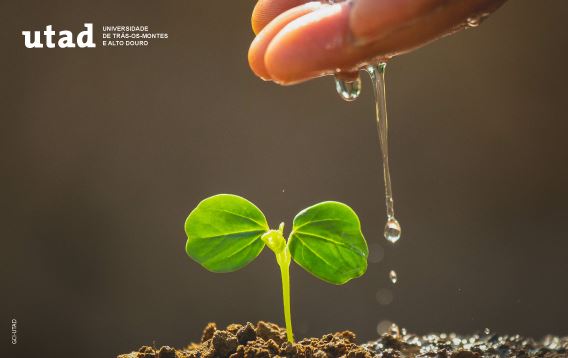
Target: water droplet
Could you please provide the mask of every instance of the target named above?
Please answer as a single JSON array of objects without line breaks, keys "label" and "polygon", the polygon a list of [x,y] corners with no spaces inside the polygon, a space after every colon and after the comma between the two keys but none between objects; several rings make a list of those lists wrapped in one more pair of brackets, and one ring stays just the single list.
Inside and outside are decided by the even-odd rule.
[{"label": "water droplet", "polygon": [[485,328],[484,331],[485,334],[488,335],[492,332],[491,331],[489,328]]},{"label": "water droplet", "polygon": [[392,270],[389,273],[389,278],[393,284],[396,284],[398,280],[397,274],[396,271]]},{"label": "water droplet", "polygon": [[468,17],[466,21],[468,27],[477,27],[491,14],[487,13],[481,13],[477,15],[472,17]]},{"label": "water droplet", "polygon": [[385,226],[384,235],[386,239],[390,242],[394,244],[395,243],[400,239],[401,235],[401,227],[399,222],[393,217],[389,218]]},{"label": "water droplet", "polygon": [[335,79],[336,87],[337,92],[343,100],[348,101],[352,101],[356,100],[359,96],[361,91],[361,80],[359,76],[354,79],[344,79],[336,77]]},{"label": "water droplet", "polygon": [[471,17],[467,18],[467,25],[470,27],[476,27],[480,25],[480,18],[478,17]]},{"label": "water droplet", "polygon": [[406,328],[401,328],[401,333],[403,336],[407,335],[407,331]]}]

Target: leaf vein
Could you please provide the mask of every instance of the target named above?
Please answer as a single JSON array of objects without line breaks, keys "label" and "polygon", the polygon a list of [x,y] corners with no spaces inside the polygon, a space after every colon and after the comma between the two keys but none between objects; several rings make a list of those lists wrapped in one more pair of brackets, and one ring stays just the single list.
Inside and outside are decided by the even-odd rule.
[{"label": "leaf vein", "polygon": [[265,223],[261,223],[251,218],[234,212],[224,209],[214,209],[216,208],[210,210],[215,211],[227,213],[244,219],[245,219],[258,225],[263,228],[266,228],[266,224]]},{"label": "leaf vein", "polygon": [[332,219],[325,219],[315,220],[309,221],[294,228],[295,231],[303,227],[311,224],[323,222],[334,221],[350,223],[350,221],[344,220],[342,220],[338,218],[334,218]]},{"label": "leaf vein", "polygon": [[332,267],[333,267],[333,265],[321,256],[314,250],[310,247],[306,243],[300,236],[296,235],[296,236],[301,243],[302,243],[303,247],[307,248],[310,251],[318,258],[328,265]]},{"label": "leaf vein", "polygon": [[[254,237],[252,240],[245,245],[229,255],[221,257],[221,259],[229,259],[234,256],[253,245],[258,239],[258,237]],[[218,255],[215,255],[210,258],[211,259],[206,260],[206,263],[211,263],[213,260],[213,262],[219,259]]]},{"label": "leaf vein", "polygon": [[196,237],[195,239],[199,240],[210,239],[215,239],[224,237],[229,236],[243,235],[254,234],[259,234],[264,232],[264,230],[252,230],[250,231],[243,231],[227,233],[217,235],[213,236]]}]

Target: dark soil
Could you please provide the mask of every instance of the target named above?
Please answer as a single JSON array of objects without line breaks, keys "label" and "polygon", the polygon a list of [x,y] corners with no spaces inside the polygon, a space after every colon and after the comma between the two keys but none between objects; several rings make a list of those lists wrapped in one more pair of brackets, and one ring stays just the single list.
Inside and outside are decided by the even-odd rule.
[{"label": "dark soil", "polygon": [[200,343],[194,343],[180,350],[164,346],[160,348],[143,346],[136,352],[117,356],[120,358],[268,358],[272,357],[327,358],[339,357],[352,358],[502,358],[530,358],[534,357],[549,358],[568,358],[568,337],[561,338],[549,336],[539,342],[518,336],[500,336],[487,333],[468,336],[460,336],[453,334],[444,334],[423,336],[401,333],[393,326],[390,333],[384,334],[376,341],[360,345],[355,342],[355,334],[349,331],[327,334],[320,338],[307,338],[293,344],[287,343],[285,329],[274,324],[260,321],[256,324],[231,324],[222,331],[212,322],[205,327]]}]

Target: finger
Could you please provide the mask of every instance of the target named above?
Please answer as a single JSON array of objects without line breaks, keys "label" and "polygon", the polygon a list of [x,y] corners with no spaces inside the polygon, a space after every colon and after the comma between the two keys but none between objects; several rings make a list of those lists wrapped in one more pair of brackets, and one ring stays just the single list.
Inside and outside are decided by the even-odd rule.
[{"label": "finger", "polygon": [[249,50],[248,57],[249,64],[254,73],[263,79],[268,80],[270,79],[270,75],[266,69],[264,57],[268,46],[272,40],[286,25],[292,21],[318,9],[323,5],[319,2],[311,2],[293,8],[282,13],[265,27],[262,30],[253,41]]},{"label": "finger", "polygon": [[[264,60],[267,71],[274,81],[284,84],[291,84],[334,72],[338,69],[355,69],[375,58],[387,57],[413,49],[442,36],[466,21],[470,14],[496,8],[495,4],[504,1],[484,0],[435,0],[392,1],[386,0],[360,0],[364,3],[377,7],[376,3],[390,3],[383,6],[382,13],[373,13],[367,8],[368,14],[350,2],[324,6],[320,9],[295,20],[286,25],[272,40],[267,49]],[[376,21],[378,17],[385,20]],[[358,22],[366,22],[361,26]],[[369,24],[375,22],[381,25]]]},{"label": "finger", "polygon": [[406,26],[411,22],[429,15],[435,12],[440,12],[446,19],[451,21],[453,14],[461,13],[471,17],[494,11],[499,6],[505,1],[503,0],[471,0],[463,1],[441,0],[398,0],[394,1],[382,0],[357,0],[354,4],[350,17],[351,30],[354,36],[360,41],[370,41],[377,37],[384,36],[385,32]]},{"label": "finger", "polygon": [[257,34],[268,24],[274,19],[282,13],[290,9],[308,2],[312,0],[259,0],[255,6],[252,15],[251,22],[254,33]]},{"label": "finger", "polygon": [[359,39],[371,38],[374,36],[391,28],[399,26],[419,17],[426,13],[431,11],[440,5],[444,1],[436,0],[398,0],[394,1],[358,0],[354,5],[350,17],[350,22],[353,35]]},{"label": "finger", "polygon": [[333,5],[323,5],[319,9],[294,20],[284,26],[280,32],[272,39],[267,48],[264,57],[264,64],[271,79],[281,84],[289,84],[319,76],[339,68],[344,69],[348,68],[344,51],[349,45],[351,38],[349,27],[349,7],[347,2]]}]

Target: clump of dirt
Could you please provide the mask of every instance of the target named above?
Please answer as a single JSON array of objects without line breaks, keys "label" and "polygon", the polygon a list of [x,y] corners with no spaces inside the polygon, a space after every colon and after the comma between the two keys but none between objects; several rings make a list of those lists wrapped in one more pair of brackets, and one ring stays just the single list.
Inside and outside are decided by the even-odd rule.
[{"label": "clump of dirt", "polygon": [[209,323],[204,329],[200,343],[193,343],[182,349],[177,350],[167,346],[159,348],[146,346],[141,347],[138,351],[117,356],[120,358],[270,358],[274,357],[299,358],[461,358],[568,358],[568,337],[562,338],[549,336],[540,342],[518,336],[498,336],[487,333],[468,336],[460,336],[453,334],[446,334],[419,336],[399,332],[397,328],[383,335],[376,341],[360,345],[355,343],[355,334],[349,331],[327,334],[319,338],[307,338],[292,344],[286,341],[286,330],[273,323],[260,321],[255,326],[251,323],[241,324],[232,324],[221,330],[213,323]]},{"label": "clump of dirt", "polygon": [[222,330],[217,328],[216,323],[209,323],[204,329],[200,343],[194,343],[183,349],[175,350],[169,347],[154,348],[147,346],[141,347],[138,351],[118,356],[118,358],[260,358],[281,357],[316,358],[339,357],[343,356],[347,358],[373,358],[371,350],[362,347],[355,343],[355,334],[347,331],[324,335],[323,337],[304,339],[293,344],[287,342],[285,329],[275,324],[261,321],[255,325],[251,323],[241,324],[232,324]]}]

